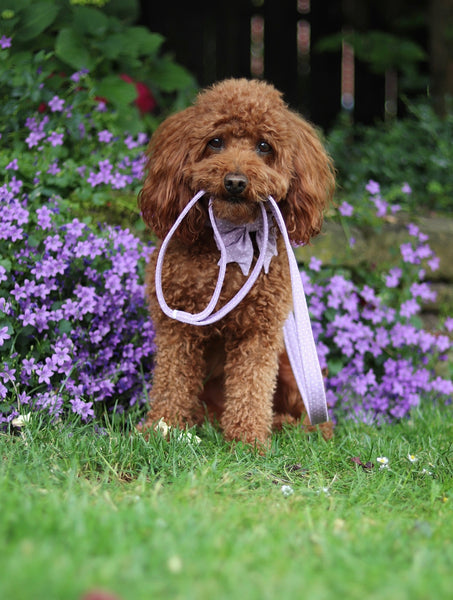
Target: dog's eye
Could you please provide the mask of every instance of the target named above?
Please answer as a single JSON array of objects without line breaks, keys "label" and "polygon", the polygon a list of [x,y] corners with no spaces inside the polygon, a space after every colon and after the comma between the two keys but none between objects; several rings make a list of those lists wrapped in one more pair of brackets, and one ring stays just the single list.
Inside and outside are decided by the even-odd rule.
[{"label": "dog's eye", "polygon": [[213,150],[218,150],[216,151],[223,149],[224,145],[224,142],[222,138],[218,137],[211,139],[208,143],[208,147]]},{"label": "dog's eye", "polygon": [[268,143],[264,141],[260,141],[257,145],[256,149],[259,154],[263,154],[267,155],[273,152],[273,150],[269,143]]}]

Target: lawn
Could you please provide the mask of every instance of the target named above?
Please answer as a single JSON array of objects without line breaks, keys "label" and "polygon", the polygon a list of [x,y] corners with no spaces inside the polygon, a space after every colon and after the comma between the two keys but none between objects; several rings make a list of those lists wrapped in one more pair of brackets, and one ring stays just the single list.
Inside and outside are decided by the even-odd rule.
[{"label": "lawn", "polygon": [[108,590],[123,600],[158,598],[204,599],[323,598],[412,599],[450,598],[453,581],[453,496],[453,425],[450,408],[426,406],[401,423],[378,428],[351,422],[340,424],[332,441],[291,428],[273,438],[271,450],[263,456],[247,448],[226,444],[217,429],[207,425],[196,432],[202,441],[179,439],[174,431],[166,441],[159,433],[146,442],[139,434],[124,432],[117,425],[101,433],[91,425],[46,425],[35,420],[22,427],[21,434],[0,436],[1,463],[0,496],[0,553],[2,557],[0,597],[10,600],[79,599],[90,589]]}]

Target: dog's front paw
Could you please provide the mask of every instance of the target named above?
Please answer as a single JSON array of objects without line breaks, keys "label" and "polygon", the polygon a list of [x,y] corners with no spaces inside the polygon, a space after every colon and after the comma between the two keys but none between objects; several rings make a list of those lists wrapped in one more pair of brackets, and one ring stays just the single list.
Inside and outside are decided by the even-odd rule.
[{"label": "dog's front paw", "polygon": [[264,426],[262,427],[257,427],[255,423],[253,426],[242,424],[233,424],[227,423],[223,420],[221,424],[226,441],[236,441],[245,443],[245,444],[258,447],[260,451],[269,449],[270,439],[270,428]]}]

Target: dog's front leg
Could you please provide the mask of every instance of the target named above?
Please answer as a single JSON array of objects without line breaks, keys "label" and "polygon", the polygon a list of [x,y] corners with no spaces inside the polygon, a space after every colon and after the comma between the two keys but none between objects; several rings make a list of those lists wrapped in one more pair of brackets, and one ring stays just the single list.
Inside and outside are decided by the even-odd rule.
[{"label": "dog's front leg", "polygon": [[152,389],[150,395],[150,407],[144,428],[149,428],[161,419],[170,425],[184,427],[187,423],[189,427],[199,421],[202,410],[198,397],[203,385],[205,373],[204,342],[203,333],[201,329],[165,318],[159,325],[156,334],[157,353],[155,359]]},{"label": "dog's front leg", "polygon": [[258,331],[251,332],[244,338],[228,340],[226,344],[225,381],[225,409],[221,419],[221,424],[226,438],[230,440],[239,440],[249,443],[265,444],[271,432],[273,412],[272,411],[273,397],[278,371],[278,349],[275,345],[279,335],[273,337],[267,332]]}]

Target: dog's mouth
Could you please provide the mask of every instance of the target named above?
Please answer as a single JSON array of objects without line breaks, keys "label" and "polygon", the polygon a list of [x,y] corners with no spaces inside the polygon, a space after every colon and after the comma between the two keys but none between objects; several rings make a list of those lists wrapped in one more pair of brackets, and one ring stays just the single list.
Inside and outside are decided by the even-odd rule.
[{"label": "dog's mouth", "polygon": [[235,195],[213,196],[213,205],[214,215],[218,218],[229,221],[235,224],[240,224],[252,222],[259,216],[259,202],[254,202],[245,196]]},{"label": "dog's mouth", "polygon": [[245,197],[241,196],[227,196],[224,200],[229,203],[233,205],[242,204],[246,202],[247,201]]}]

